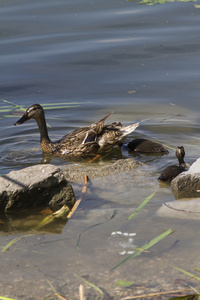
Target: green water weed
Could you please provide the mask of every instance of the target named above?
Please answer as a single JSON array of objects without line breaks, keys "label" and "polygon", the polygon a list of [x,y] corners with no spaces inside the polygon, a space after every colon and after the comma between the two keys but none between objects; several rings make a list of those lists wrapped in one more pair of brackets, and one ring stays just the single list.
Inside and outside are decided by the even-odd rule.
[{"label": "green water weed", "polygon": [[5,246],[1,249],[2,254],[3,253],[7,251],[11,246],[20,240],[26,237],[33,236],[30,234],[26,235],[23,235],[16,238],[15,238],[11,241]]},{"label": "green water weed", "polygon": [[129,220],[134,218],[141,210],[152,198],[156,193],[156,191],[154,192],[146,198],[145,199],[138,207],[134,212],[134,213],[131,214],[127,219]]}]

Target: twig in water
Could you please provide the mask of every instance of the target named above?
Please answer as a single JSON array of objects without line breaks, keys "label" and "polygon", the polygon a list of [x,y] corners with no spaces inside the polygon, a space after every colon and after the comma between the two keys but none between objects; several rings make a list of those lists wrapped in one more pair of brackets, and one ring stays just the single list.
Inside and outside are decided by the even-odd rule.
[{"label": "twig in water", "polygon": [[120,299],[123,300],[130,300],[135,299],[146,298],[159,296],[164,295],[171,294],[175,294],[185,292],[192,291],[192,289],[182,289],[184,290],[179,290],[164,292],[151,293],[147,294],[140,295],[127,297]]},{"label": "twig in water", "polygon": [[87,187],[88,179],[86,175],[84,177],[84,185],[82,189],[82,194],[80,198],[80,199],[77,200],[74,205],[67,217],[68,219],[71,218],[78,207],[83,198],[83,197],[87,190]]},{"label": "twig in water", "polygon": [[59,210],[50,215],[46,217],[33,229],[38,230],[39,230],[45,226],[48,225],[57,219],[67,219],[71,218],[81,201],[83,197],[83,194],[85,194],[87,189],[87,177],[85,174],[85,180],[84,185],[82,189],[82,195],[80,199],[76,201],[71,211],[69,213],[69,209],[67,205],[63,205]]},{"label": "twig in water", "polygon": [[95,157],[88,161],[88,163],[91,163],[101,156],[100,154],[96,155]]},{"label": "twig in water", "polygon": [[[52,288],[53,292],[52,296],[55,296],[59,299],[64,300],[68,300],[56,290],[50,281],[47,277],[47,275],[40,270],[37,266],[35,266],[38,271],[43,275],[50,286]],[[48,296],[43,299],[46,299],[48,297],[50,296]]]},{"label": "twig in water", "polygon": [[84,293],[84,287],[81,283],[79,287],[79,292],[80,300],[86,300]]},{"label": "twig in water", "polygon": [[103,300],[104,296],[104,294],[102,290],[97,286],[90,282],[86,280],[82,277],[77,275],[78,274],[74,274],[75,277],[76,275],[76,277],[81,279],[82,280],[88,285],[92,287],[96,290],[101,294],[101,298],[99,299]]}]

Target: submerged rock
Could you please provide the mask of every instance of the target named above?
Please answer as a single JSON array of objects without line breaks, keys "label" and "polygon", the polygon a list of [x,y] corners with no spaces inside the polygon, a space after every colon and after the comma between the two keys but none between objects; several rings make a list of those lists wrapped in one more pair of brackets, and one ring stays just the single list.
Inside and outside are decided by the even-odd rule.
[{"label": "submerged rock", "polygon": [[157,211],[157,215],[161,217],[175,218],[188,219],[194,219],[199,220],[200,218],[200,163],[200,159],[196,160],[191,166],[188,171],[185,171],[172,180],[171,185],[172,191],[175,197],[178,201],[167,202],[163,204],[159,210]]},{"label": "submerged rock", "polygon": [[156,214],[157,216],[162,217],[175,218],[184,219],[188,219],[199,220],[200,218],[200,198],[196,198],[196,199],[189,200],[187,199],[183,199],[164,203],[158,210]]},{"label": "submerged rock", "polygon": [[196,198],[200,196],[200,158],[199,158],[192,164],[188,171],[182,173],[173,180],[171,184],[172,191],[176,199],[189,198]]},{"label": "submerged rock", "polygon": [[75,202],[75,198],[73,190],[71,186],[66,179],[62,171],[58,167],[51,165],[37,165],[28,167],[18,171],[13,171],[6,175],[0,176],[0,210],[5,212],[11,210],[22,208],[22,209],[26,209],[45,206],[48,205],[54,210],[60,208],[65,204],[72,208]]},{"label": "submerged rock", "polygon": [[68,181],[83,183],[85,174],[89,177],[89,179],[106,177],[108,175],[113,175],[129,171],[144,165],[131,158],[129,159],[121,159],[112,164],[102,166],[94,167],[94,165],[88,164],[88,166],[81,169],[70,169],[61,170],[57,167],[49,164],[43,164],[25,168],[18,171],[13,171],[6,175],[0,176],[0,209],[3,213],[17,209],[32,209],[49,205],[53,210],[57,210],[65,204],[71,209],[75,202],[74,191]]},{"label": "submerged rock", "polygon": [[65,174],[66,179],[72,182],[83,182],[84,175],[87,175],[90,179],[98,177],[103,178],[101,177],[105,177],[109,175],[117,174],[133,170],[137,168],[145,165],[144,163],[137,161],[132,158],[128,158],[126,159],[120,159],[115,162],[115,163],[102,166],[95,167],[88,164],[88,166],[83,169],[67,169],[63,170],[64,176]]}]

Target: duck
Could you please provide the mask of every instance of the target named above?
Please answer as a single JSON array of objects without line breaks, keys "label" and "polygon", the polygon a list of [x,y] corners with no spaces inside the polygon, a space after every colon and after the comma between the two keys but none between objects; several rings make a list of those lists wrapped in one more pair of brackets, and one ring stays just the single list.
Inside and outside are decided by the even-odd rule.
[{"label": "duck", "polygon": [[176,177],[184,171],[186,170],[187,166],[187,165],[184,160],[185,152],[185,151],[183,146],[178,146],[176,150],[176,157],[178,158],[179,164],[180,165],[171,165],[164,169],[158,179],[160,181],[166,181],[170,182]]},{"label": "duck", "polygon": [[52,154],[60,156],[83,156],[98,155],[99,153],[111,151],[115,145],[121,146],[123,139],[128,135],[136,129],[139,125],[139,123],[134,123],[134,124],[123,127],[120,122],[115,122],[109,125],[106,125],[105,121],[112,113],[112,112],[107,115],[97,122],[91,124],[90,126],[86,127],[79,128],[67,134],[62,138],[58,141],[52,142],[49,137],[46,123],[45,114],[43,107],[39,104],[34,104],[29,106],[23,115],[14,125],[19,125],[31,119],[35,119],[39,129],[40,135],[40,142],[43,154]]},{"label": "duck", "polygon": [[163,145],[157,142],[149,140],[150,139],[141,138],[137,138],[139,139],[135,139],[128,143],[128,148],[132,151],[138,153],[152,154],[153,153],[168,154],[169,152]]}]

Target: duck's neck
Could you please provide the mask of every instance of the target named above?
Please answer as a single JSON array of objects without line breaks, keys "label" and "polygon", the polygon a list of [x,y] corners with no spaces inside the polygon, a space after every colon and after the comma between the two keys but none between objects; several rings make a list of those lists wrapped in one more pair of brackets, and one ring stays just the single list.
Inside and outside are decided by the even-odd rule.
[{"label": "duck's neck", "polygon": [[180,167],[184,167],[185,165],[184,157],[180,156],[179,158],[178,156],[179,165]]},{"label": "duck's neck", "polygon": [[52,153],[53,151],[53,145],[48,135],[48,132],[45,118],[44,113],[40,116],[40,117],[36,119],[37,124],[40,132],[40,139],[41,147],[44,153]]}]

